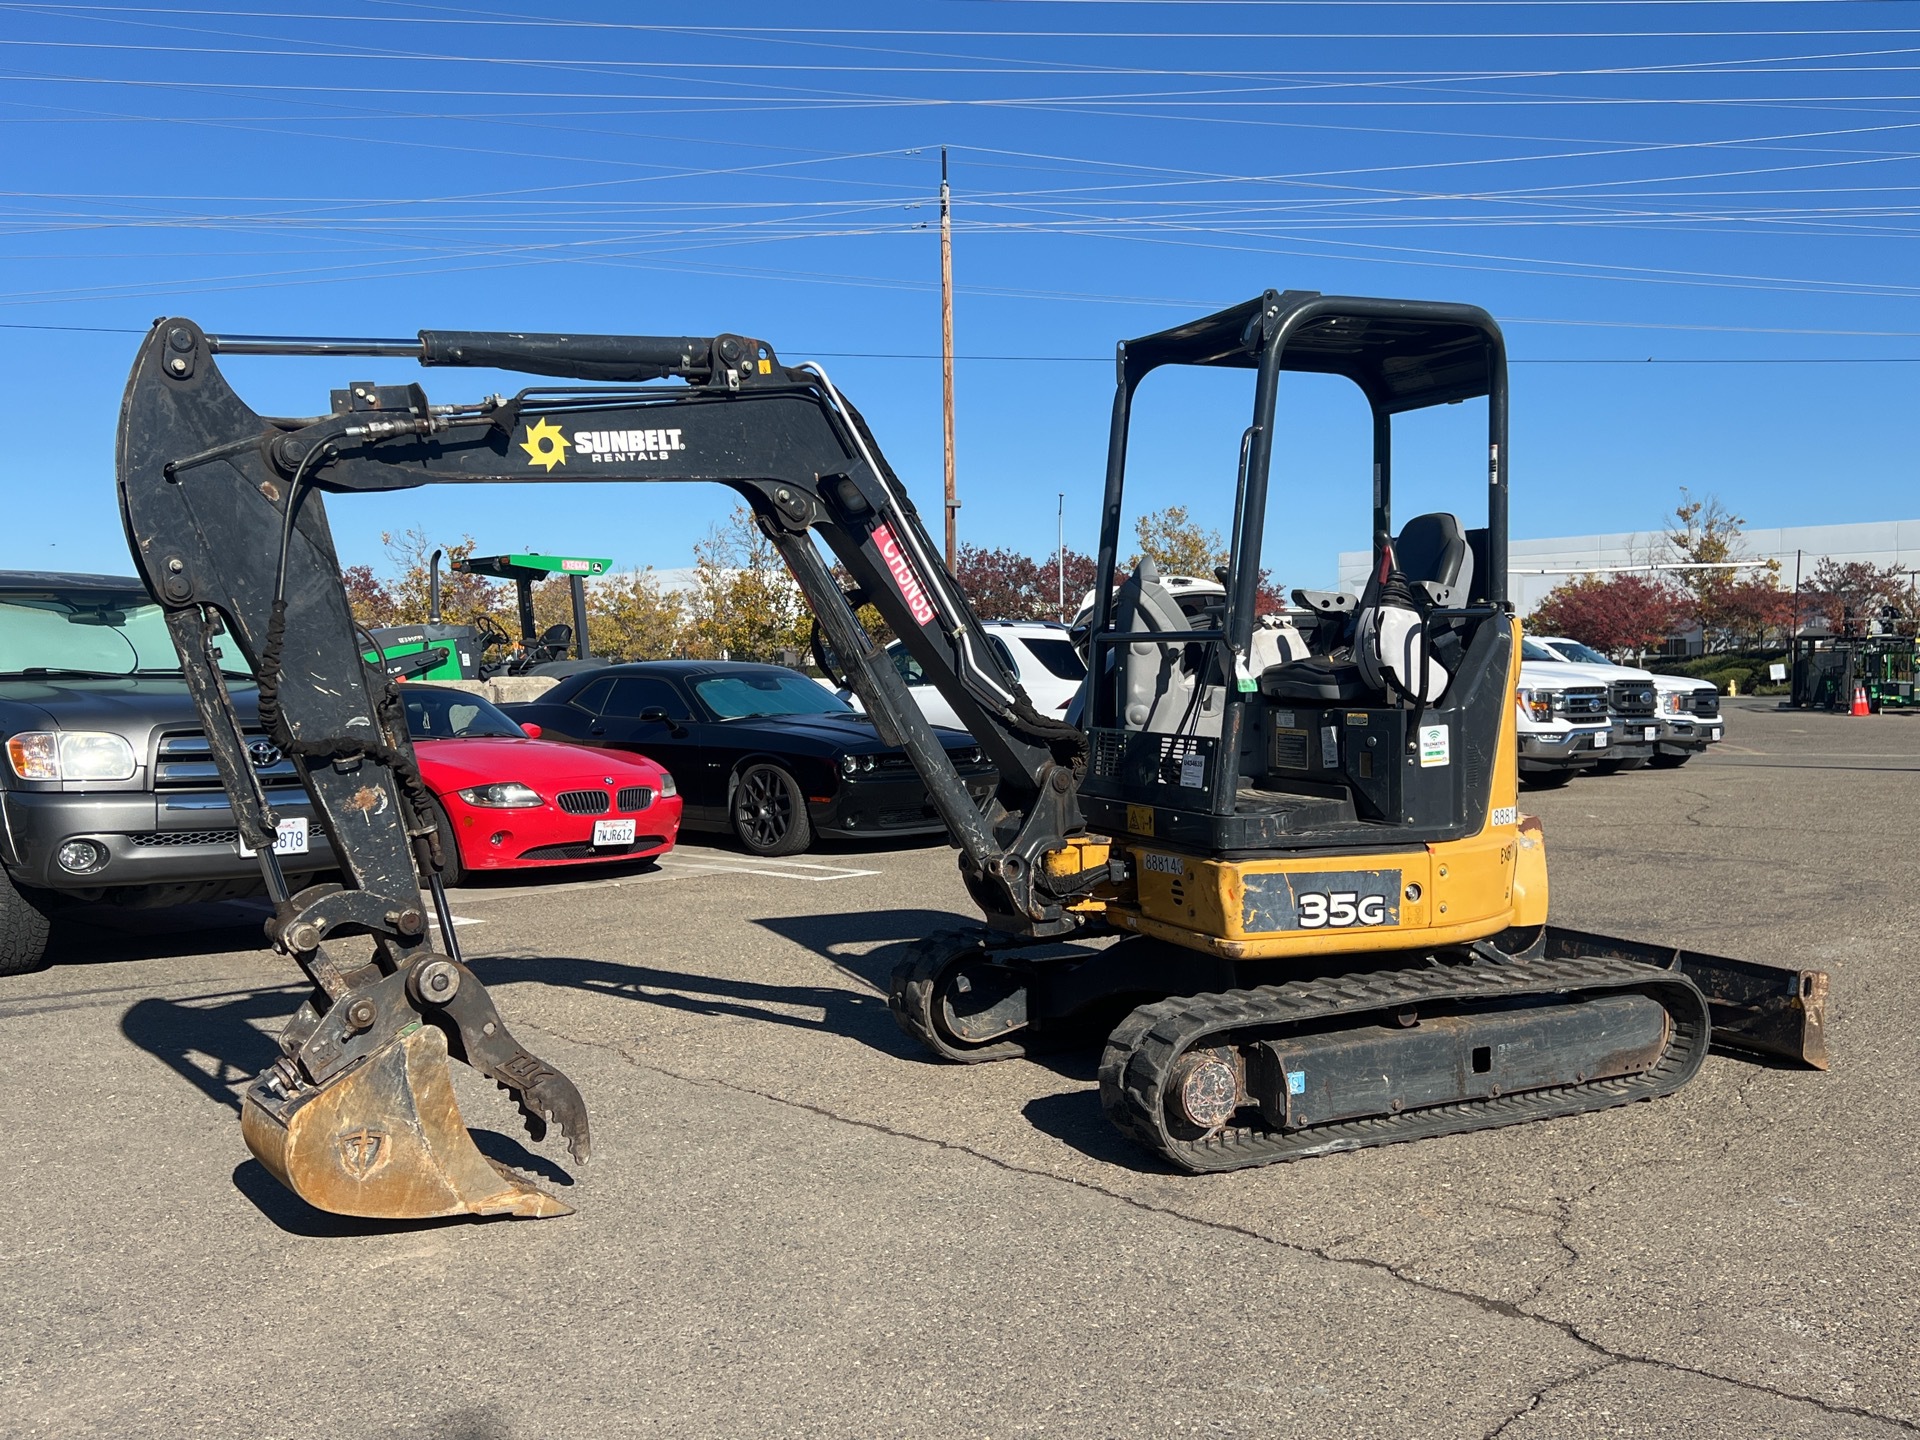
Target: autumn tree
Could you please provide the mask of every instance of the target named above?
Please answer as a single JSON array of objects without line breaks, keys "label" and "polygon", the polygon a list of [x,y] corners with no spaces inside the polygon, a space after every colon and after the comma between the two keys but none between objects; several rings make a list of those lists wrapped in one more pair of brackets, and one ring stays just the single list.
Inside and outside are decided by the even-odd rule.
[{"label": "autumn tree", "polygon": [[689,599],[690,619],[688,653],[704,657],[776,661],[789,652],[807,653],[811,618],[801,592],[769,538],[759,528],[747,506],[737,506],[724,524],[716,525],[695,548],[695,584]]},{"label": "autumn tree", "polygon": [[1527,619],[1527,629],[1535,633],[1566,636],[1619,659],[1644,653],[1687,624],[1695,606],[1689,591],[1674,582],[1625,572],[1603,579],[1591,574],[1558,584],[1541,602]]},{"label": "autumn tree", "polygon": [[1161,573],[1213,579],[1215,569],[1229,564],[1229,549],[1216,530],[1202,526],[1191,518],[1186,506],[1174,505],[1142,515],[1136,521],[1137,552],[1128,562],[1128,569],[1136,567],[1142,558],[1152,559]]},{"label": "autumn tree", "polygon": [[[1092,557],[1070,549],[1061,554],[1052,552],[1041,562],[1036,579],[1039,593],[1040,611],[1034,618],[1070,621],[1094,586],[1097,574],[1097,563]],[[1059,608],[1064,591],[1064,614]]]},{"label": "autumn tree", "polygon": [[1876,622],[1891,630],[1909,634],[1913,631],[1914,600],[1907,573],[1896,565],[1880,567],[1861,561],[1844,562],[1823,556],[1802,588],[1799,607],[1802,620],[1824,618],[1835,634],[1866,634]]},{"label": "autumn tree", "polygon": [[[1216,572],[1230,563],[1231,550],[1219,533],[1192,520],[1185,506],[1174,505],[1142,515],[1136,520],[1137,553],[1127,562],[1128,570],[1137,566],[1142,558],[1152,559],[1162,575],[1183,575],[1201,579],[1216,579]],[[1284,609],[1283,593],[1268,569],[1262,569],[1256,597],[1256,614],[1266,615]]]},{"label": "autumn tree", "polygon": [[1715,495],[1696,500],[1684,486],[1681,501],[1665,534],[1666,549],[1674,562],[1689,567],[1676,572],[1694,598],[1695,617],[1710,651],[1760,644],[1791,623],[1792,597],[1780,589],[1777,559],[1741,566],[1750,553],[1743,539],[1745,521],[1727,509]]}]

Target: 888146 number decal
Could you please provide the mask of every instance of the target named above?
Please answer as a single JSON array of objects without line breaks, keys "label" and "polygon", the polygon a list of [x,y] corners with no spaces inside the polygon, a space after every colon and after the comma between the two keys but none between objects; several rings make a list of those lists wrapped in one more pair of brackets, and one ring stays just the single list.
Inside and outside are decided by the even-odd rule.
[{"label": "888146 number decal", "polygon": [[1289,930],[1327,930],[1398,925],[1402,878],[1399,870],[1255,873],[1245,876],[1244,928],[1250,932]]}]

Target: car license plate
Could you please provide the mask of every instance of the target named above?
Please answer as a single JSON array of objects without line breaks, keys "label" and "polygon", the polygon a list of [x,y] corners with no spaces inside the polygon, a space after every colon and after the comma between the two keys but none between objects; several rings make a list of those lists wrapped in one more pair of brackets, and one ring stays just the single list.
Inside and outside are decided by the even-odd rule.
[{"label": "car license plate", "polygon": [[1722,732],[1719,728],[1709,729],[1707,738],[1711,741],[1720,741]]},{"label": "car license plate", "polygon": [[1657,733],[1657,727],[1653,726],[1643,727],[1643,738],[1647,741],[1652,741],[1656,739]]},{"label": "car license plate", "polygon": [[1598,732],[1592,738],[1592,749],[1605,749],[1609,746],[1610,732]]},{"label": "car license plate", "polygon": [[632,844],[636,837],[636,821],[632,819],[595,821],[591,843],[596,847]]},{"label": "car license plate", "polygon": [[[291,817],[279,820],[273,852],[277,855],[295,855],[309,853],[309,820],[304,817]],[[241,836],[238,840],[239,853],[244,857],[254,857],[257,852],[247,845],[245,838]]]}]

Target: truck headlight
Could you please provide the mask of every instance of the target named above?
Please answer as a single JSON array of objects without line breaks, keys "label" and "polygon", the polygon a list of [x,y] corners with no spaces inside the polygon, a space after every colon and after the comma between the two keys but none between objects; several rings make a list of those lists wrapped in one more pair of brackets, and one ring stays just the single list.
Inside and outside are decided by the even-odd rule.
[{"label": "truck headlight", "polygon": [[1559,697],[1556,691],[1544,690],[1536,691],[1522,690],[1517,692],[1520,701],[1533,721],[1543,723],[1548,722],[1552,719]]},{"label": "truck headlight", "polygon": [[541,796],[531,788],[518,782],[499,782],[458,790],[459,797],[471,805],[483,808],[528,808],[543,804]]},{"label": "truck headlight", "polygon": [[1671,692],[1663,697],[1663,707],[1668,713],[1677,714],[1686,714],[1690,712],[1691,704],[1691,695],[1686,692]]},{"label": "truck headlight", "polygon": [[45,780],[120,781],[131,779],[137,770],[132,746],[120,735],[104,732],[27,731],[15,735],[7,741],[8,760],[15,774],[22,779]]}]

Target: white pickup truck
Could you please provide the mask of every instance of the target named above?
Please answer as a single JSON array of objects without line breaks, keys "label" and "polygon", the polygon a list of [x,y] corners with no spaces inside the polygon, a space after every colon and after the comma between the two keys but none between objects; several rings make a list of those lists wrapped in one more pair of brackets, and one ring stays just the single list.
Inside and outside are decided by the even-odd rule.
[{"label": "white pickup truck", "polygon": [[1580,664],[1611,676],[1611,692],[1644,688],[1645,682],[1653,682],[1653,727],[1638,718],[1627,723],[1639,729],[1643,745],[1651,740],[1651,752],[1636,756],[1616,756],[1628,760],[1619,770],[1639,770],[1631,758],[1640,758],[1658,770],[1676,770],[1726,734],[1726,722],[1720,718],[1720,688],[1682,676],[1662,676],[1616,663],[1579,641],[1562,636],[1536,636],[1533,641],[1569,664]]},{"label": "white pickup truck", "polygon": [[1523,637],[1519,685],[1516,693],[1520,782],[1532,789],[1555,788],[1608,759],[1612,748],[1608,684],[1586,672],[1585,667],[1565,663],[1530,637]]},{"label": "white pickup truck", "polygon": [[[1550,653],[1555,659],[1582,668],[1608,688],[1615,729],[1613,753],[1597,767],[1604,773],[1650,764],[1656,769],[1678,768],[1709,745],[1721,741],[1724,731],[1718,687],[1687,677],[1655,674],[1642,669],[1617,665],[1592,648],[1565,637],[1528,637],[1528,642]],[[1646,710],[1645,693],[1650,686],[1654,695],[1651,713]],[[1632,713],[1623,713],[1622,702],[1630,702]]]}]

